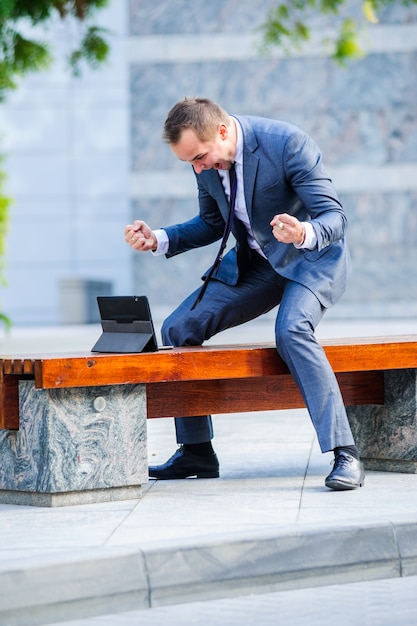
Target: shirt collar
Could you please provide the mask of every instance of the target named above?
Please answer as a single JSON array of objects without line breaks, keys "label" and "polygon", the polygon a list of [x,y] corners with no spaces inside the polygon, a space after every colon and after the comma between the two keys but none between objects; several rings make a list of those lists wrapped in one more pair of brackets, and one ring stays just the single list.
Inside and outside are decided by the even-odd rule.
[{"label": "shirt collar", "polygon": [[235,157],[235,163],[241,165],[243,165],[243,136],[242,129],[238,120],[234,117],[232,118],[235,122],[237,134],[236,150]]}]

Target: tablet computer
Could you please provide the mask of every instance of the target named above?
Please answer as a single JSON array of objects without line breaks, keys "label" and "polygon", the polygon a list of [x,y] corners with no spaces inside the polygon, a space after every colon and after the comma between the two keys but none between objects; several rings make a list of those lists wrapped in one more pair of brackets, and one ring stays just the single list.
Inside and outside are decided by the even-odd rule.
[{"label": "tablet computer", "polygon": [[148,300],[146,296],[98,296],[97,301],[101,318],[102,334],[92,349],[91,352],[126,353],[151,352],[158,350],[157,342],[152,319]]}]

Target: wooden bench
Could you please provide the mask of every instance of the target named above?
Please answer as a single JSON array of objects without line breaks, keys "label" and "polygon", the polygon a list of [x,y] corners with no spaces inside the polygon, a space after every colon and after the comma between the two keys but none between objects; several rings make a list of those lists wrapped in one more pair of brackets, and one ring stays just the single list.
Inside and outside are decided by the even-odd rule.
[{"label": "wooden bench", "polygon": [[[111,423],[115,426],[117,410],[121,415],[115,447],[125,431],[137,438],[126,426],[141,412],[144,419],[178,415],[187,416],[210,413],[226,413],[300,408],[305,406],[300,393],[286,366],[279,357],[273,344],[242,345],[188,347],[141,354],[53,354],[1,357],[0,372],[0,431],[0,452],[23,444],[17,440],[24,422],[25,428],[24,442],[26,446],[41,414],[46,415],[43,429],[48,429],[48,435],[39,440],[29,456],[40,456],[50,434],[51,420],[60,423],[63,431],[71,431],[72,420],[81,413],[90,426],[90,434],[96,427],[100,439],[106,438],[102,427],[108,413],[108,402],[113,400]],[[386,337],[327,340],[321,342],[339,382],[357,444],[368,469],[417,472],[416,383],[417,359],[417,336]],[[85,491],[106,490],[109,486],[107,477],[96,485],[86,480]],[[0,491],[15,491],[2,473],[0,468]],[[141,472],[146,475],[146,434],[142,445]],[[57,493],[62,487],[49,480],[49,493]],[[120,449],[110,451],[106,449],[104,456],[122,453]],[[67,440],[67,447],[76,449],[78,444]],[[97,474],[99,461],[96,457],[92,462]],[[80,491],[69,484],[63,491]],[[84,458],[85,471],[88,475],[88,464]],[[25,482],[19,472],[19,485]],[[98,446],[91,439],[87,445]]]}]

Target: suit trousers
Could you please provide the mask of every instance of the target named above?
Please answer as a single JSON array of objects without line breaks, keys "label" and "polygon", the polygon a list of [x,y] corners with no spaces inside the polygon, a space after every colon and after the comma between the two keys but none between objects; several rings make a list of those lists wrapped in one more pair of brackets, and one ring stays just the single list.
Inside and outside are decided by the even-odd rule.
[{"label": "suit trousers", "polygon": [[[337,446],[355,445],[337,380],[322,348],[315,338],[315,330],[326,310],[311,291],[299,283],[283,278],[270,266],[269,262],[258,254],[253,254],[251,263],[240,277],[237,285],[229,285],[214,279],[209,282],[205,296],[195,308],[191,310],[199,290],[188,296],[176,310],[164,321],[161,331],[163,344],[176,347],[202,345],[204,341],[222,331],[254,319],[279,305],[275,328],[276,345],[278,352],[289,368],[301,391],[315,429],[322,452],[332,450]],[[213,429],[211,415],[188,417],[175,417],[175,424],[178,443],[187,444],[206,442],[213,438]]]}]

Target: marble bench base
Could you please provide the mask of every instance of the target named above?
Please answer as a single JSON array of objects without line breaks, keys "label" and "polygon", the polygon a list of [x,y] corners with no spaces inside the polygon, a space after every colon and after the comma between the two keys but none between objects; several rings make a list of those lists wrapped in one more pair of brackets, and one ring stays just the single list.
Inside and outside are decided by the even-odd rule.
[{"label": "marble bench base", "polygon": [[49,390],[35,388],[33,381],[21,381],[19,385],[20,427],[18,431],[0,431],[0,502],[5,503],[44,506],[58,506],[141,497],[141,486],[148,481],[148,470],[146,436],[146,391],[144,385],[127,385]]},{"label": "marble bench base", "polygon": [[413,369],[406,370],[393,370],[384,372],[385,384],[385,404],[381,406],[371,405],[355,407],[348,407],[347,411],[353,434],[366,469],[407,473],[417,473],[417,370]]}]

